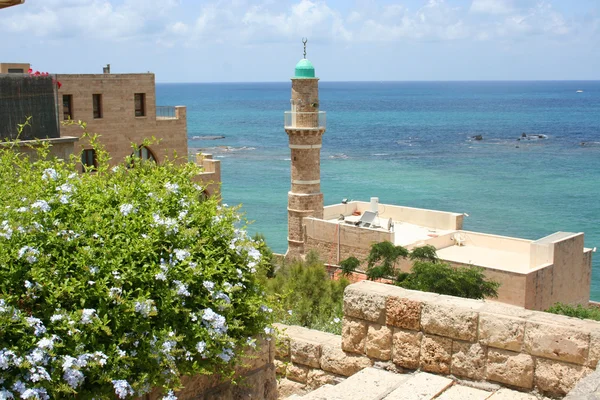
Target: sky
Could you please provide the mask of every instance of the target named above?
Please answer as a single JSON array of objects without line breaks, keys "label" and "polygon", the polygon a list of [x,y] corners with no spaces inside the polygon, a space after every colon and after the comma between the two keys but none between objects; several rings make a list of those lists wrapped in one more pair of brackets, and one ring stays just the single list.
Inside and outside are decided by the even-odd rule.
[{"label": "sky", "polygon": [[112,72],[155,72],[157,82],[284,82],[293,75],[295,65],[302,57],[302,38],[307,37],[307,57],[315,66],[318,78],[329,81],[555,80],[600,80],[600,0],[26,0],[25,4],[0,10],[0,62],[30,62],[35,70],[53,73],[100,73],[105,64],[110,63]]}]

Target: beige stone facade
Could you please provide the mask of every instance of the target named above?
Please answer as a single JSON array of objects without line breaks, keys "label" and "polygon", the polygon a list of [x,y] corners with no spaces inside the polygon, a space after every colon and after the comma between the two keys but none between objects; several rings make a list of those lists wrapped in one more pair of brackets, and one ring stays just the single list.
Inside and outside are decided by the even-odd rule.
[{"label": "beige stone facade", "polygon": [[30,67],[30,63],[0,63],[0,74],[13,73],[28,73]]},{"label": "beige stone facade", "polygon": [[[155,76],[151,73],[129,74],[60,74],[55,77],[61,84],[58,94],[58,114],[60,122],[71,120],[85,122],[89,133],[97,133],[100,137],[100,141],[111,156],[111,163],[117,164],[133,153],[132,144],[141,146],[145,140],[155,139],[155,143],[148,145],[143,155],[149,154],[159,163],[178,157],[178,162],[188,161],[187,130],[187,110],[185,106],[156,106]],[[207,194],[211,195],[220,193],[220,161],[212,159],[212,155],[198,155],[195,161],[205,169],[196,180],[207,184]],[[78,125],[61,125],[61,135],[81,137],[83,131]],[[81,139],[76,146],[75,153],[90,148],[89,141]]]}]

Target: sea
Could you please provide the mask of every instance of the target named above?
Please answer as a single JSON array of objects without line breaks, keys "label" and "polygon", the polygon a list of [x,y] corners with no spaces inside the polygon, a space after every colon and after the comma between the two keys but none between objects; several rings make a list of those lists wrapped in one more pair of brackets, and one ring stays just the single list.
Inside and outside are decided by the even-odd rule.
[{"label": "sea", "polygon": [[[381,203],[465,213],[464,229],[536,240],[557,231],[584,232],[586,247],[600,247],[600,81],[390,82],[329,82],[323,79],[320,83],[320,111],[326,111],[327,124],[321,155],[321,186],[326,205],[338,203],[344,199],[369,201],[370,197],[378,197]],[[187,105],[189,149],[210,152],[221,161],[223,202],[240,208],[249,222],[249,233],[262,233],[274,252],[285,252],[287,245],[287,194],[290,188],[290,157],[287,135],[284,130],[284,112],[290,109],[290,81],[273,83],[214,83],[156,84],[157,105]],[[600,300],[600,255],[593,254],[592,300]]]}]

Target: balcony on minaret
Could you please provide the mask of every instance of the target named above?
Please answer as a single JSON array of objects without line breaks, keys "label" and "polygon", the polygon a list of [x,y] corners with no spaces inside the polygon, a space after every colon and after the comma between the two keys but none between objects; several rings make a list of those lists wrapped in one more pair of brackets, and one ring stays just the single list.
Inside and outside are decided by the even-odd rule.
[{"label": "balcony on minaret", "polygon": [[326,126],[326,112],[322,111],[314,112],[300,112],[286,111],[284,121],[284,129],[320,129],[325,130]]}]

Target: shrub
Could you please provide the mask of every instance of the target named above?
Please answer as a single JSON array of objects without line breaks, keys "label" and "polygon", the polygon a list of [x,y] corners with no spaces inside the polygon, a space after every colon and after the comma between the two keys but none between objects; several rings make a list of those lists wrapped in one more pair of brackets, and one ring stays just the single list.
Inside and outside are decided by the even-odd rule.
[{"label": "shrub", "polygon": [[75,397],[84,399],[125,398],[146,394],[154,387],[179,388],[181,375],[226,373],[254,335],[266,331],[270,316],[254,272],[263,262],[255,244],[242,229],[235,209],[220,206],[214,198],[202,200],[203,188],[191,181],[200,170],[193,164],[176,165],[168,160],[158,166],[134,157],[109,170],[108,155],[97,146],[95,137],[89,137],[98,154],[98,167],[95,173],[76,174],[74,158],[66,162],[48,157],[48,145],[41,146],[37,160],[33,161],[19,153],[17,145],[0,148],[0,325],[0,398],[60,398]]},{"label": "shrub", "polygon": [[558,314],[583,319],[589,319],[593,320],[600,321],[600,308],[596,307],[585,307],[581,305],[576,305],[576,306],[560,303],[556,303],[546,311],[550,313]]},{"label": "shrub", "polygon": [[[367,264],[367,279],[374,280],[382,278],[394,279],[396,285],[409,289],[424,291],[469,298],[480,299],[487,297],[497,297],[497,291],[500,284],[485,278],[484,269],[477,267],[464,267],[454,268],[448,264],[439,262],[435,247],[428,245],[415,248],[411,251],[401,246],[396,246],[388,241],[374,243],[366,260]],[[343,272],[358,267],[359,261],[353,256],[340,263]],[[410,273],[399,271],[397,267],[398,259],[408,259],[414,262]]]},{"label": "shrub", "polygon": [[416,261],[414,264],[410,273],[399,274],[395,284],[407,289],[417,290],[474,299],[482,299],[486,297],[497,297],[497,291],[499,283],[485,279],[484,269],[477,267],[460,267],[456,268],[444,263],[437,263],[421,261]]},{"label": "shrub", "polygon": [[274,313],[274,319],[279,322],[292,325],[298,325],[313,329],[339,334],[341,333],[341,320],[343,316],[343,291],[349,283],[348,279],[331,280],[324,265],[312,251],[307,256],[305,261],[296,261],[291,264],[282,266],[277,270],[274,278],[266,280],[267,291],[275,300],[271,302],[276,305]]}]

